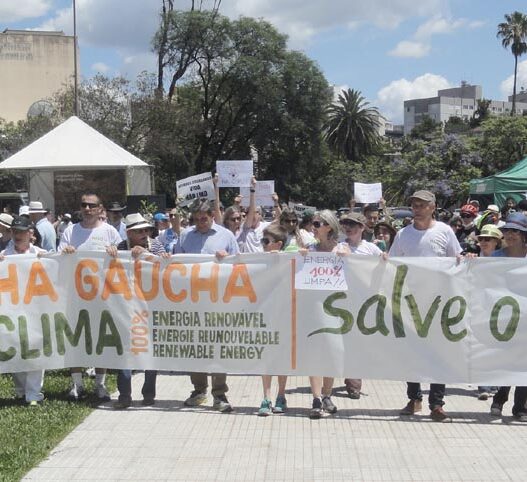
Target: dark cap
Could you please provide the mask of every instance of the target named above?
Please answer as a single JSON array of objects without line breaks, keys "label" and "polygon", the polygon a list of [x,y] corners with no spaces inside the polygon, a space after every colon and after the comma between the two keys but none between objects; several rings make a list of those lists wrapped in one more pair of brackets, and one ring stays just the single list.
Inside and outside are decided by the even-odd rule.
[{"label": "dark cap", "polygon": [[18,216],[13,219],[13,220],[11,224],[11,229],[15,230],[26,231],[30,229],[33,226],[31,221],[27,217],[23,216]]},{"label": "dark cap", "polygon": [[436,204],[436,198],[434,194],[432,192],[424,190],[420,190],[415,192],[410,196],[409,200],[411,203],[412,199],[416,199]]},{"label": "dark cap", "polygon": [[366,218],[363,214],[356,212],[351,212],[341,217],[340,220],[341,222],[347,220],[351,221],[355,223],[360,224],[366,227],[367,226],[367,222]]}]

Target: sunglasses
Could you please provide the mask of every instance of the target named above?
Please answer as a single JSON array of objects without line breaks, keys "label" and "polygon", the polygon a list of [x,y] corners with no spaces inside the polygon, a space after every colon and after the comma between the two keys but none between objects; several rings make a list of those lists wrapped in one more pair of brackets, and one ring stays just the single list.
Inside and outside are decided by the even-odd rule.
[{"label": "sunglasses", "polygon": [[271,243],[276,243],[277,241],[270,239],[266,237],[262,237],[260,242],[261,242],[262,245],[266,246]]},{"label": "sunglasses", "polygon": [[322,221],[323,222],[317,221],[313,221],[313,223],[312,223],[314,227],[318,229],[322,226],[325,225],[327,226],[328,224]]},{"label": "sunglasses", "polygon": [[474,217],[470,214],[467,214],[463,213],[460,217],[466,219],[467,219]]},{"label": "sunglasses", "polygon": [[140,228],[138,229],[134,229],[133,232],[140,234],[147,233],[149,232],[151,228]]},{"label": "sunglasses", "polygon": [[86,208],[93,209],[99,206],[99,204],[95,203],[81,202],[81,206],[82,208]]},{"label": "sunglasses", "polygon": [[494,239],[497,239],[495,238],[483,237],[479,237],[478,240],[480,242],[488,242]]}]

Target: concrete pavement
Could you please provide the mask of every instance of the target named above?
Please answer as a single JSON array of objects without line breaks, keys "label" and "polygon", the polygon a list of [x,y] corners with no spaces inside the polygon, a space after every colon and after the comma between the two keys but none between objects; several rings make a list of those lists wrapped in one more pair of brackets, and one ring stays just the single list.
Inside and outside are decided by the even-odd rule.
[{"label": "concrete pavement", "polygon": [[505,406],[503,418],[495,419],[489,415],[490,401],[478,401],[473,387],[459,386],[447,387],[446,411],[455,418],[453,423],[436,423],[429,419],[427,409],[421,415],[409,418],[399,417],[398,412],[406,403],[406,385],[401,382],[365,380],[361,400],[348,400],[340,379],[336,381],[337,391],[333,398],[339,409],[337,414],[312,421],[306,416],[312,401],[307,377],[290,377],[287,398],[290,409],[286,414],[263,418],[256,416],[262,397],[261,378],[253,376],[228,376],[229,398],[236,410],[230,414],[221,414],[211,410],[212,398],[208,405],[192,409],[184,407],[182,402],[192,389],[188,376],[159,374],[157,404],[152,407],[142,407],[140,391],[143,375],[137,374],[133,382],[134,406],[124,411],[113,410],[111,403],[101,406],[62,441],[45,461],[26,475],[25,480],[105,480],[260,481],[434,481],[527,480],[527,425],[511,419],[511,400]]}]

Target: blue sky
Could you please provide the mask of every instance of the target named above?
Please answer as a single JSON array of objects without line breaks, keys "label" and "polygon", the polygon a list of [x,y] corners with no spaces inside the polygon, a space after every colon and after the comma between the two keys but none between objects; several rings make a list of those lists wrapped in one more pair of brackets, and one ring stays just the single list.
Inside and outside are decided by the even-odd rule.
[{"label": "blue sky", "polygon": [[[512,90],[513,57],[496,38],[497,24],[503,20],[503,15],[517,10],[527,13],[527,3],[523,0],[331,0],[222,0],[220,12],[231,17],[244,15],[267,19],[288,36],[290,48],[302,51],[317,62],[329,82],[338,88],[347,87],[358,89],[392,121],[401,122],[404,99],[434,96],[437,89],[459,85],[462,80],[482,85],[485,98],[505,100]],[[155,58],[150,51],[150,40],[157,27],[161,0],[77,0],[78,29],[82,77],[89,78],[99,71],[111,76],[121,74],[133,78],[142,70],[155,71]],[[0,0],[0,28],[62,30],[72,34],[71,0]],[[527,86],[527,55],[520,58],[518,87]],[[190,1],[177,0],[178,7],[190,5]]]}]

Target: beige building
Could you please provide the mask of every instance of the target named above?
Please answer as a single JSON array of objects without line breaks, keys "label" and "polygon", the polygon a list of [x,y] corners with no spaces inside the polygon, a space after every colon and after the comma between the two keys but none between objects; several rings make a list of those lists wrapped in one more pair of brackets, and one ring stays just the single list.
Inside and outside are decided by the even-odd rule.
[{"label": "beige building", "polygon": [[74,38],[61,32],[30,31],[22,30],[4,30],[0,35],[0,117],[8,121],[14,121],[25,119],[30,109],[34,113],[40,113],[46,106],[45,99],[50,97],[68,83],[73,83],[74,73]]}]

